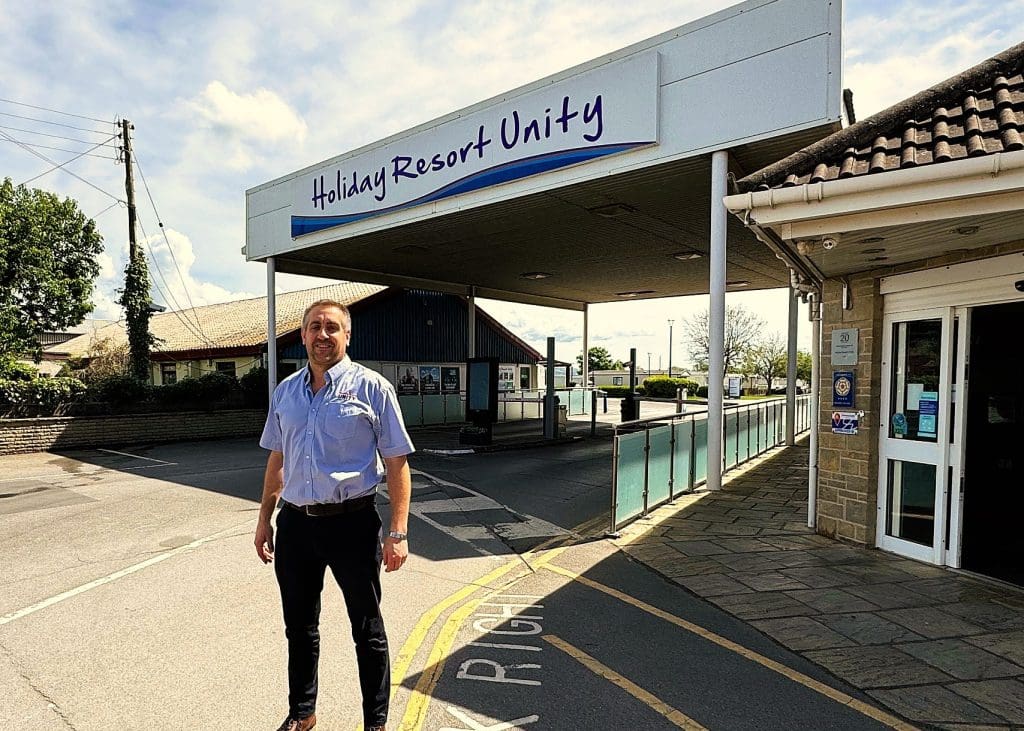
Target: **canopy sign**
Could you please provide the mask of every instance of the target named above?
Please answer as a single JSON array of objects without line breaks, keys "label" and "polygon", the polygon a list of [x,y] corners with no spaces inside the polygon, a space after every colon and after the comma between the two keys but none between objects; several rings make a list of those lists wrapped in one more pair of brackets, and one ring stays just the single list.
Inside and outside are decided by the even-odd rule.
[{"label": "canopy sign", "polygon": [[653,144],[658,142],[659,53],[649,52],[522,95],[424,131],[334,162],[294,178],[291,235],[295,237],[337,226]]}]

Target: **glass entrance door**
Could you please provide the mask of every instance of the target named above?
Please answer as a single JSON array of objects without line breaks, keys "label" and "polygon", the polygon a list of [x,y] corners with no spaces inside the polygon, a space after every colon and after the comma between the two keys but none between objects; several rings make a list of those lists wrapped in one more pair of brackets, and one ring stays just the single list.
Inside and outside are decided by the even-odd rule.
[{"label": "glass entrance door", "polygon": [[950,453],[949,447],[952,423],[954,344],[954,313],[951,307],[885,316],[883,337],[881,414],[877,538],[879,547],[918,559],[940,564],[945,562]]}]

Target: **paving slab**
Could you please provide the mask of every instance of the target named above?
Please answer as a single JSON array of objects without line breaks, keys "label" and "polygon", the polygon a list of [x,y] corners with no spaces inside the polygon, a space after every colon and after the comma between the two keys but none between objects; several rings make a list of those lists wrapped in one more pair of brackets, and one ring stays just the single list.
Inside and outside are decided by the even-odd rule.
[{"label": "paving slab", "polygon": [[826,626],[840,634],[852,640],[859,645],[881,645],[914,640],[922,640],[922,637],[899,625],[889,621],[871,612],[861,612],[859,613],[833,614],[820,616],[820,621]]},{"label": "paving slab", "polygon": [[914,607],[881,611],[880,615],[924,637],[932,639],[980,634],[984,632],[984,629],[934,607]]},{"label": "paving slab", "polygon": [[1011,677],[1024,675],[1024,668],[1019,666],[960,639],[945,639],[933,641],[899,644],[898,648],[961,680],[976,680]]},{"label": "paving slab", "polygon": [[977,728],[976,724],[999,724],[1003,719],[961,696],[941,686],[933,685],[926,686],[886,689],[870,691],[870,695],[887,706],[900,708],[904,715],[919,723],[940,723],[951,718],[962,719],[963,723],[960,727],[970,724],[972,728]]},{"label": "paving slab", "polygon": [[854,644],[850,639],[830,629],[814,619],[806,616],[796,616],[783,618],[752,621],[751,624],[789,648],[800,651],[850,646]]},{"label": "paving slab", "polygon": [[1024,631],[1009,632],[980,635],[966,638],[966,641],[1021,666],[1024,666]]},{"label": "paving slab", "polygon": [[806,657],[830,670],[834,674],[860,688],[870,689],[946,682],[952,680],[950,676],[891,646],[873,646],[869,647],[852,647],[810,651],[805,653]]},{"label": "paving slab", "polygon": [[953,684],[949,687],[958,694],[970,699],[987,710],[1000,716],[1013,724],[1024,724],[1024,682],[1017,680],[988,680]]}]

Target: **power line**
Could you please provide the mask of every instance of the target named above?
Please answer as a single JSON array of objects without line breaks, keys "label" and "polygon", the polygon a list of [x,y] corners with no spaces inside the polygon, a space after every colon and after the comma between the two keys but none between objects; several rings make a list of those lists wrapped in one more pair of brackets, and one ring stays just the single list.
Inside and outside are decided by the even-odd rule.
[{"label": "power line", "polygon": [[[48,157],[15,139],[0,129],[0,137],[17,144],[28,152],[50,164],[59,167],[63,166]],[[66,173],[85,183],[91,187],[116,201],[123,200],[73,172],[69,170],[65,170]]]},{"label": "power line", "polygon": [[89,154],[94,149],[111,141],[118,136],[114,135],[107,140],[77,155],[62,163],[58,164],[43,172],[23,182],[22,185],[24,185],[34,181],[54,171],[62,168],[80,158],[84,155]]},{"label": "power line", "polygon": [[119,206],[122,202],[118,201],[113,203],[102,210],[98,213],[90,217],[94,220],[108,211],[115,207]]},{"label": "power line", "polygon": [[159,227],[171,256],[172,261],[183,286],[184,291],[189,304],[194,312],[195,306],[191,298],[188,286],[177,261],[176,256],[168,238],[164,225],[157,210],[156,205],[150,190],[140,163],[137,151],[135,151],[134,162],[137,167],[149,200],[153,209],[158,222]]},{"label": "power line", "polygon": [[[85,140],[59,135],[35,131],[33,130],[14,127],[4,125],[0,125],[0,129],[5,129],[18,132],[22,132],[40,136],[44,136],[50,138],[54,138],[71,142],[92,145],[96,144],[94,140]],[[99,143],[99,146],[104,146],[117,147],[107,142]]]},{"label": "power line", "polygon": [[[10,138],[8,141],[14,142],[24,147],[29,147],[71,153],[79,153],[79,150],[73,150],[35,143],[20,142]],[[111,160],[116,160],[116,157],[112,155],[105,155],[86,152],[80,154]]]},{"label": "power line", "polygon": [[40,110],[88,120],[102,123],[106,123],[109,121],[79,114],[71,113],[63,111],[25,103],[3,98],[0,98],[0,102],[3,102]]},{"label": "power line", "polygon": [[24,120],[37,122],[50,125],[63,127],[80,131],[89,132],[95,134],[109,134],[109,130],[98,130],[76,126],[58,122],[6,112],[0,112],[0,116],[4,116]]},{"label": "power line", "polygon": [[174,312],[178,320],[194,335],[212,347],[213,343],[202,330],[201,324],[193,306],[192,315],[195,320],[195,324],[184,318],[182,314],[185,310],[172,294],[170,286],[160,266],[154,251],[149,241],[149,237],[142,223],[141,218],[137,218],[137,223],[143,235],[145,244],[150,256],[151,261],[167,291],[162,291],[155,281],[153,283],[164,298],[174,306]]}]

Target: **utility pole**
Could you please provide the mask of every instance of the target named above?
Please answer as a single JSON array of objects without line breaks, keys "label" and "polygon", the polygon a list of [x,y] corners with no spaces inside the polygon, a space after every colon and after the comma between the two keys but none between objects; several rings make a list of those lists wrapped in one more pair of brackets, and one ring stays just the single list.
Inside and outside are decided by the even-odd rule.
[{"label": "utility pole", "polygon": [[125,282],[119,303],[124,307],[130,354],[130,372],[136,379],[148,382],[150,378],[149,349],[152,342],[149,332],[150,304],[149,278],[145,258],[141,255],[136,238],[136,211],[130,130],[133,128],[129,120],[125,119],[121,122],[123,159],[125,166],[125,182],[128,216],[129,259],[125,271]]},{"label": "utility pole", "polygon": [[669,337],[668,360],[668,376],[671,378],[673,374],[672,371],[672,361],[673,329],[674,319],[668,319],[669,329]]},{"label": "utility pole", "polygon": [[122,119],[123,160],[125,165],[125,185],[127,202],[128,222],[129,257],[130,262],[135,260],[137,256],[136,224],[136,212],[134,182],[133,170],[131,156],[132,151],[130,133],[131,125],[128,119]]}]

